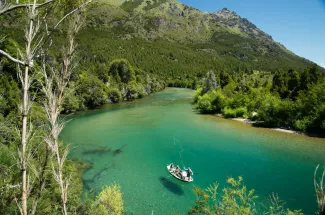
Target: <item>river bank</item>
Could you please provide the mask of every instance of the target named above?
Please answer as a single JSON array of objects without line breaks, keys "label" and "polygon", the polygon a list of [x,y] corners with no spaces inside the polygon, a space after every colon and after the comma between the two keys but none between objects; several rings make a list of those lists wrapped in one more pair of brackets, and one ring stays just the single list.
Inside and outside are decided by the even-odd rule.
[{"label": "river bank", "polygon": [[[275,131],[276,131],[292,134],[304,135],[307,136],[307,134],[302,132],[297,131],[284,128],[268,128]],[[257,124],[257,123],[258,122],[254,121],[244,118],[227,118],[234,121],[235,121],[244,123],[249,124],[253,126],[258,127]],[[226,117],[225,117],[221,114],[216,114],[216,116],[227,119]]]}]

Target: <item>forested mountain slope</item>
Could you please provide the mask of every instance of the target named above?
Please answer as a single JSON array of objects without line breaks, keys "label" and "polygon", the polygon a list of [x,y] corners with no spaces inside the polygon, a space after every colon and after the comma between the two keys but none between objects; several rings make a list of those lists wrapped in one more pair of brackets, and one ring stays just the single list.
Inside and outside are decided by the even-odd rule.
[{"label": "forested mountain slope", "polygon": [[286,70],[290,68],[301,69],[312,64],[312,62],[297,56],[288,50],[282,45],[274,41],[271,36],[259,29],[249,21],[226,9],[213,13],[202,12],[196,9],[173,0],[135,0],[125,1],[101,0],[100,2],[93,4],[88,13],[87,26],[80,35],[82,51],[85,62],[95,65],[105,63],[117,58],[125,58],[134,65],[148,72],[159,74],[165,77],[182,79],[187,77],[200,76],[208,70],[221,70],[229,72],[251,70],[261,70],[273,72],[281,69]]}]

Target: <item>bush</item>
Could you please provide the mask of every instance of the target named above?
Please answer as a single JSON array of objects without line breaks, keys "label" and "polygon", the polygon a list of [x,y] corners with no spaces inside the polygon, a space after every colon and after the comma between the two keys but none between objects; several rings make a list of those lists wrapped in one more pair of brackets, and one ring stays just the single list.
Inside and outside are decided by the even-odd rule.
[{"label": "bush", "polygon": [[197,109],[199,109],[201,113],[209,113],[211,112],[213,108],[212,109],[211,99],[209,95],[210,94],[206,94],[202,96],[199,96],[197,105]]},{"label": "bush", "polygon": [[125,96],[128,101],[131,101],[138,98],[139,96],[139,95],[135,81],[133,81],[127,85],[126,90],[126,94]]},{"label": "bush", "polygon": [[83,100],[85,108],[86,107],[94,108],[99,106],[105,104],[107,99],[107,88],[102,81],[99,80],[96,76],[92,75],[93,74],[82,73],[79,78],[78,84],[79,86],[77,93]]},{"label": "bush", "polygon": [[195,205],[192,207],[188,213],[190,215],[215,215],[224,214],[233,215],[237,214],[244,215],[260,214],[295,215],[303,215],[303,213],[299,210],[292,211],[286,208],[285,209],[285,204],[276,194],[272,194],[266,202],[264,207],[257,207],[256,200],[258,197],[255,193],[254,189],[250,190],[244,185],[242,176],[237,179],[233,178],[229,178],[227,181],[227,186],[221,190],[223,191],[218,192],[219,184],[217,182],[205,189],[204,190],[196,186],[192,189],[196,197]]},{"label": "bush", "polygon": [[198,102],[199,98],[202,94],[202,88],[198,88],[195,93],[193,100],[193,104],[196,104]]},{"label": "bush", "polygon": [[124,210],[123,203],[123,195],[121,191],[120,186],[114,183],[115,184],[106,187],[100,192],[96,199],[93,209],[90,214],[113,215],[122,215]]},{"label": "bush", "polygon": [[225,106],[227,101],[226,102],[226,98],[220,90],[217,90],[210,92],[210,96],[212,101],[211,102],[213,107],[216,112],[220,113],[221,111]]},{"label": "bush", "polygon": [[110,90],[109,88],[108,94],[108,98],[114,103],[119,103],[122,99],[122,97],[120,91],[116,88],[111,88]]},{"label": "bush", "polygon": [[237,117],[236,110],[226,107],[226,109],[225,107],[222,111],[223,115],[227,118],[235,118]]},{"label": "bush", "polygon": [[247,108],[245,107],[240,107],[235,110],[236,112],[236,117],[246,117],[247,115]]},{"label": "bush", "polygon": [[245,117],[247,116],[247,108],[245,107],[241,107],[234,109],[226,107],[227,108],[224,108],[222,112],[225,117],[228,118]]},{"label": "bush", "polygon": [[134,70],[128,61],[124,59],[119,59],[111,62],[109,66],[109,75],[117,82],[115,83],[120,83],[122,82],[126,84],[132,81],[135,81],[136,79]]}]

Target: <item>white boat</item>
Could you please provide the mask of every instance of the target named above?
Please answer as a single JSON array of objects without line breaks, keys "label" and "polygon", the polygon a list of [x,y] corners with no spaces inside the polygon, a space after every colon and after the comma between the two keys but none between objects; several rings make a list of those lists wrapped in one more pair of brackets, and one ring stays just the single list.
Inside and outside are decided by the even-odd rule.
[{"label": "white boat", "polygon": [[183,170],[178,167],[179,166],[174,166],[174,164],[168,164],[167,167],[168,171],[176,178],[182,181],[187,182],[192,182],[194,181],[192,176],[193,174],[192,170],[190,168]]}]

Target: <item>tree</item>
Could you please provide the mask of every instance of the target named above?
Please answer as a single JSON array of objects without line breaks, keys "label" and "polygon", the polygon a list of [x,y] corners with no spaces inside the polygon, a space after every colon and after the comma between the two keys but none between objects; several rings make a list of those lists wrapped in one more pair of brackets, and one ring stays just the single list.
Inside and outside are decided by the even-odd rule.
[{"label": "tree", "polygon": [[310,85],[308,91],[300,93],[296,103],[297,103],[296,123],[296,127],[300,130],[307,131],[319,132],[323,132],[325,129],[325,80],[319,80],[319,82],[313,85]]},{"label": "tree", "polygon": [[48,148],[51,149],[57,160],[57,165],[53,165],[52,167],[54,178],[59,186],[61,195],[62,207],[62,214],[67,215],[67,207],[68,195],[69,179],[65,179],[63,172],[64,163],[68,153],[68,146],[61,153],[59,139],[59,135],[64,127],[65,123],[60,120],[59,119],[65,97],[65,90],[69,82],[74,67],[73,62],[76,46],[75,41],[75,37],[79,30],[82,24],[80,14],[78,14],[70,20],[70,24],[67,35],[68,41],[67,45],[63,48],[62,57],[62,62],[59,68],[51,67],[48,72],[48,64],[43,63],[43,69],[41,70],[41,74],[44,78],[40,83],[42,86],[42,90],[46,98],[44,104],[44,106],[50,127],[49,132],[49,136],[44,140],[48,144]]},{"label": "tree", "polygon": [[274,75],[273,80],[272,91],[275,92],[277,92],[281,97],[282,98],[287,98],[288,96],[288,80],[289,78],[287,73],[281,70],[280,70]]},{"label": "tree", "polygon": [[112,88],[108,90],[108,98],[114,103],[119,103],[122,99],[122,97],[120,91],[116,88]]},{"label": "tree", "polygon": [[109,68],[109,75],[118,83],[122,82],[125,84],[127,84],[132,81],[136,80],[135,75],[135,73],[133,69],[128,61],[124,59],[118,59],[120,60],[115,60],[110,63]]},{"label": "tree", "polygon": [[211,90],[213,90],[217,88],[217,83],[216,78],[214,72],[210,71],[208,73],[207,71],[206,78],[204,80],[203,89],[202,93],[205,93]]},{"label": "tree", "polygon": [[288,72],[289,79],[288,82],[288,91],[289,95],[288,97],[292,99],[296,99],[297,96],[300,89],[300,75],[296,70],[290,69]]},{"label": "tree", "polygon": [[84,105],[87,107],[93,108],[105,104],[108,95],[107,94],[107,88],[97,77],[92,74],[89,74],[85,72],[79,75],[79,76],[77,93],[83,100]]},{"label": "tree", "polygon": [[210,113],[213,109],[211,102],[211,98],[209,94],[204,94],[203,96],[199,96],[198,99],[197,106],[196,104],[197,109],[199,109],[201,113]]},{"label": "tree", "polygon": [[114,215],[122,215],[124,211],[123,202],[123,194],[122,194],[120,186],[115,183],[113,184],[102,189],[102,190],[96,198],[95,202],[92,208],[91,214]]},{"label": "tree", "polygon": [[246,186],[242,185],[243,181],[243,177],[238,177],[238,179],[230,178],[226,181],[230,186],[223,189],[223,193],[222,196],[218,196],[218,192],[217,192],[219,185],[217,182],[204,191],[199,188],[194,188],[194,192],[196,196],[196,205],[187,213],[190,215],[194,215],[198,214],[205,215],[238,214],[245,215],[254,214],[256,210],[254,201],[258,197],[254,194],[255,190],[247,190]]},{"label": "tree", "polygon": [[223,214],[232,215],[251,215],[255,214],[282,215],[303,215],[303,213],[299,210],[292,211],[288,209],[285,209],[285,203],[279,199],[278,195],[274,194],[271,195],[268,202],[268,206],[264,208],[260,208],[256,207],[256,199],[258,199],[258,195],[257,197],[254,190],[248,190],[246,186],[243,183],[243,178],[239,176],[237,180],[233,178],[228,178],[227,182],[228,186],[225,187],[222,191],[222,193],[218,193],[219,184],[215,183],[204,190],[198,187],[194,187],[193,191],[196,196],[195,204],[188,213],[188,215],[225,215]]},{"label": "tree", "polygon": [[[27,200],[30,193],[29,192],[30,188],[27,179],[28,158],[30,157],[30,151],[27,151],[26,145],[27,146],[30,136],[32,133],[32,127],[30,123],[28,124],[29,113],[32,103],[30,99],[29,92],[32,80],[30,76],[35,64],[35,59],[38,54],[43,54],[40,51],[50,39],[49,39],[52,33],[48,31],[47,16],[41,17],[41,9],[56,1],[54,0],[48,0],[43,3],[39,3],[35,0],[31,3],[19,4],[19,1],[17,0],[15,4],[4,4],[1,0],[0,11],[0,15],[22,8],[26,8],[27,10],[26,16],[27,24],[25,32],[25,49],[21,54],[20,58],[16,58],[1,49],[0,54],[4,56],[13,62],[18,64],[18,75],[20,79],[22,87],[22,96],[21,113],[22,117],[21,124],[21,147],[19,157],[20,161],[21,177],[21,214],[26,215],[27,213]],[[63,18],[59,20],[52,30],[55,30],[64,20],[75,12],[89,3],[89,2],[72,10],[63,16]],[[24,71],[20,70],[22,66]]]}]

